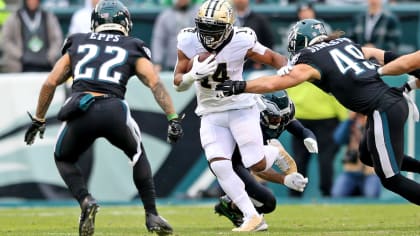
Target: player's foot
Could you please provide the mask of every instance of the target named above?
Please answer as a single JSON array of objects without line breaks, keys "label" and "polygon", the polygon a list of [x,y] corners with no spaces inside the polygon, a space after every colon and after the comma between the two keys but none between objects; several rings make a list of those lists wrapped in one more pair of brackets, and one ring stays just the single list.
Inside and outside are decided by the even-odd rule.
[{"label": "player's foot", "polygon": [[231,201],[228,196],[227,197],[226,195],[219,198],[219,203],[216,204],[214,208],[215,212],[228,218],[235,226],[239,227],[243,222],[243,216],[242,212],[238,209],[237,208],[233,208],[231,204]]},{"label": "player's foot", "polygon": [[278,148],[280,158],[275,161],[275,163],[285,175],[297,172],[297,166],[294,160],[287,152],[281,143],[276,139],[270,139],[267,144],[275,147]]},{"label": "player's foot", "polygon": [[245,219],[244,223],[239,227],[232,229],[232,231],[237,232],[249,232],[260,231],[264,231],[268,229],[268,226],[265,221],[263,217],[263,215],[255,215],[250,218],[246,219]]},{"label": "player's foot", "polygon": [[94,234],[95,222],[95,216],[99,209],[99,206],[96,201],[92,196],[88,195],[89,196],[86,196],[81,205],[81,209],[82,209],[79,221],[79,236],[91,236]]},{"label": "player's foot", "polygon": [[146,213],[146,226],[148,231],[153,233],[154,232],[158,234],[159,236],[172,234],[173,233],[173,229],[172,228],[167,221],[167,220],[160,216],[152,214],[153,213]]}]

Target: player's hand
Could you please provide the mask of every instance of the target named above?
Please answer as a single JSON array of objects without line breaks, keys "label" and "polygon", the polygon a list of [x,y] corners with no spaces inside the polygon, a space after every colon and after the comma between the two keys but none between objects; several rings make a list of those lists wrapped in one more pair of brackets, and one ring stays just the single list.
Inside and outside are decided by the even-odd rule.
[{"label": "player's hand", "polygon": [[304,178],[300,173],[295,172],[285,176],[284,181],[284,185],[289,188],[300,192],[303,192],[308,182],[308,178]]},{"label": "player's hand", "polygon": [[171,143],[176,143],[183,135],[183,130],[181,124],[182,120],[185,116],[185,114],[184,113],[181,117],[175,118],[168,121],[168,127],[167,142],[173,144]]},{"label": "player's hand", "polygon": [[239,81],[228,80],[216,85],[216,89],[215,89],[217,93],[217,97],[222,97],[236,95],[244,92],[244,91],[246,87],[246,82],[244,81]]},{"label": "player's hand", "polygon": [[317,141],[315,139],[311,138],[307,138],[303,140],[305,146],[308,151],[308,152],[313,153],[318,153],[318,148]]},{"label": "player's hand", "polygon": [[217,61],[213,59],[217,55],[213,54],[209,56],[202,62],[198,62],[199,55],[196,55],[193,60],[193,65],[191,69],[187,74],[188,74],[195,80],[199,80],[208,76],[209,75],[213,74],[217,67]]},{"label": "player's hand", "polygon": [[32,145],[38,132],[39,132],[39,136],[42,140],[43,139],[45,130],[46,128],[46,124],[45,120],[41,120],[36,118],[37,117],[32,117],[32,116],[28,111],[28,114],[32,122],[30,126],[27,130],[25,134],[25,138],[24,141],[25,141],[27,145]]},{"label": "player's hand", "polygon": [[277,71],[277,75],[282,76],[288,74],[289,74],[293,67],[289,65],[287,65],[282,67],[278,70]]}]

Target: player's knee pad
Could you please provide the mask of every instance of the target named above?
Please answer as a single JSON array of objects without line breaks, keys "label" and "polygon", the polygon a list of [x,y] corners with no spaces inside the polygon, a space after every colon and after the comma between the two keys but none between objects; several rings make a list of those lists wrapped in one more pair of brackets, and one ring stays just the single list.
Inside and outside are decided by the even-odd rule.
[{"label": "player's knee pad", "polygon": [[231,161],[223,159],[224,160],[216,160],[211,162],[210,165],[211,168],[213,172],[217,177],[217,178],[221,180],[230,178],[231,175],[235,173],[234,172]]}]

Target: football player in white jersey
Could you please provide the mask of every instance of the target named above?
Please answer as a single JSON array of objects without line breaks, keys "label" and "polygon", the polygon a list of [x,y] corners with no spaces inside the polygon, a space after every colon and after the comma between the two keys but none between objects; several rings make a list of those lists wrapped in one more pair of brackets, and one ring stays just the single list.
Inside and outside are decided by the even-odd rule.
[{"label": "football player in white jersey", "polygon": [[[287,58],[260,44],[253,29],[243,27],[232,27],[235,19],[233,9],[227,0],[208,0],[202,4],[195,19],[196,27],[181,30],[178,36],[178,58],[174,73],[174,86],[177,91],[183,91],[189,89],[193,84],[196,90],[197,102],[196,114],[201,117],[200,137],[202,145],[211,168],[223,190],[244,214],[244,223],[232,231],[255,231],[266,230],[268,226],[265,222],[262,215],[259,215],[245,190],[244,183],[235,173],[232,168],[231,157],[237,143],[245,166],[255,172],[261,172],[270,169],[274,162],[282,158],[277,147],[263,145],[263,139],[259,121],[259,112],[263,107],[258,106],[258,96],[251,94],[244,94],[220,99],[216,97],[215,85],[226,80],[243,80],[242,72],[245,60],[249,59],[266,64],[278,69],[287,64]],[[199,55],[206,52],[214,54],[202,61],[198,60]],[[305,185],[308,179],[296,178],[296,184]],[[193,59],[192,69],[189,70],[189,61]]]}]

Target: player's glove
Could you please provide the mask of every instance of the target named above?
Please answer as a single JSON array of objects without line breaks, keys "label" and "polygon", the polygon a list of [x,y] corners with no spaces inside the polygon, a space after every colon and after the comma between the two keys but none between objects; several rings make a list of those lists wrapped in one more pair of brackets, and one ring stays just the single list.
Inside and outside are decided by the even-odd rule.
[{"label": "player's glove", "polygon": [[183,130],[181,124],[183,117],[184,119],[185,114],[184,113],[181,117],[177,117],[169,120],[168,123],[168,127],[167,142],[173,144],[171,143],[176,143],[183,135]]},{"label": "player's glove", "polygon": [[284,181],[284,185],[289,188],[300,192],[303,192],[308,182],[308,178],[304,178],[300,173],[295,172],[285,176]]},{"label": "player's glove", "polygon": [[190,71],[182,76],[182,80],[180,84],[174,87],[178,91],[184,91],[190,88],[192,84],[196,81],[206,77],[212,74],[213,74],[217,67],[217,61],[213,59],[217,55],[213,54],[209,56],[202,62],[198,62],[199,55],[196,55],[193,59],[193,65]]},{"label": "player's glove", "polygon": [[45,120],[42,120],[32,116],[29,112],[27,112],[32,122],[30,126],[27,130],[25,134],[25,138],[24,141],[25,141],[27,145],[32,145],[38,132],[39,132],[39,136],[42,140],[43,139],[45,130],[46,128],[46,124]]},{"label": "player's glove", "polygon": [[289,65],[287,65],[282,67],[278,70],[277,71],[277,75],[283,76],[284,75],[289,74],[293,67]]},{"label": "player's glove", "polygon": [[244,92],[246,87],[246,81],[239,81],[227,80],[217,85],[216,85],[217,97],[222,97],[236,95]]},{"label": "player's glove", "polygon": [[311,138],[307,138],[303,140],[305,146],[308,151],[308,152],[313,153],[318,153],[318,148],[317,141],[315,139]]}]

